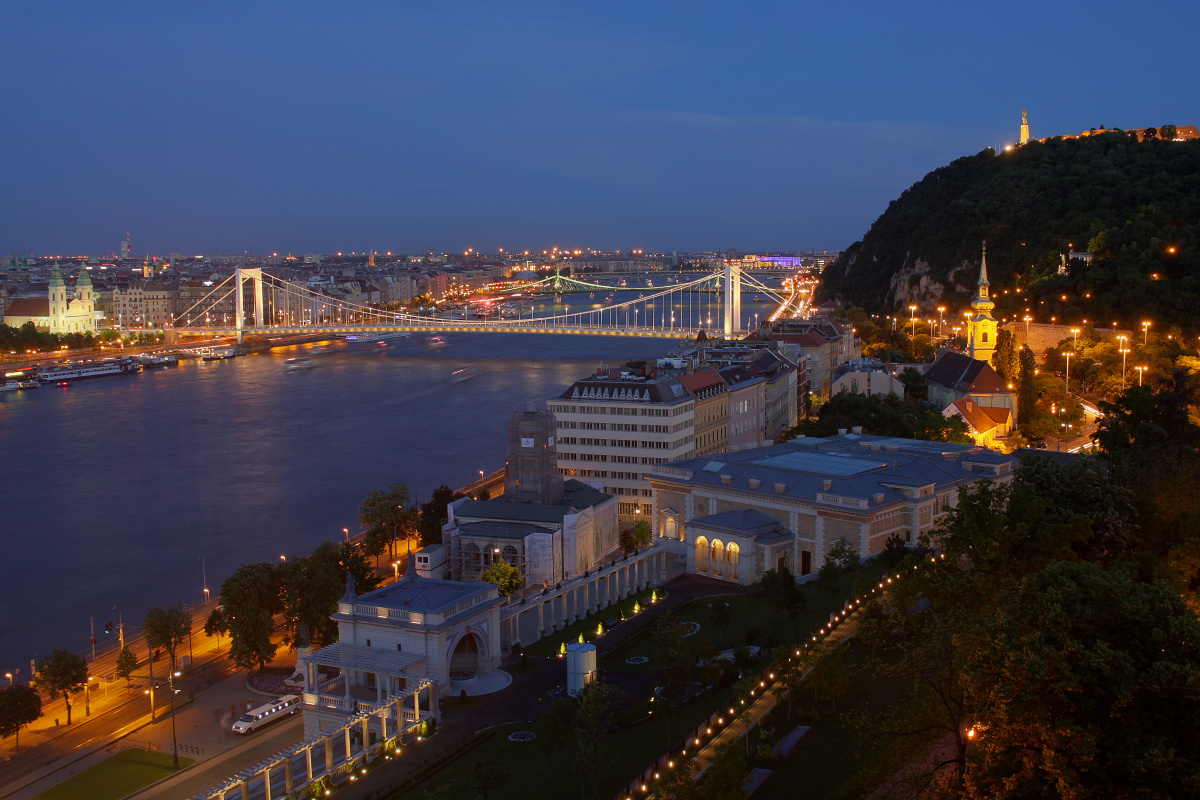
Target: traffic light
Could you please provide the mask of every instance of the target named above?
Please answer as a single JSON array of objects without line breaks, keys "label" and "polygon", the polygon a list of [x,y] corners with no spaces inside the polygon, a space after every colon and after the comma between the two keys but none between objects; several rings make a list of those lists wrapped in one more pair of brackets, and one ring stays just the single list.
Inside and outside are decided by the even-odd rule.
[{"label": "traffic light", "polygon": [[109,635],[112,631],[112,622],[106,622],[104,629],[104,633]]}]

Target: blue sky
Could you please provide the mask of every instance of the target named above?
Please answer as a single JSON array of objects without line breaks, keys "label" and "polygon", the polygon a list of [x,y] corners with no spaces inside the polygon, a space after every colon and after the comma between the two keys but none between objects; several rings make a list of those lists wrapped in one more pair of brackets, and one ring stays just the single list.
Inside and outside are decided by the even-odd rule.
[{"label": "blue sky", "polygon": [[579,2],[289,2],[109,3],[0,0],[0,153],[0,252],[110,252],[129,230],[137,252],[398,250],[586,247],[657,250],[842,248],[860,237],[893,198],[925,173],[959,156],[1016,139],[1020,107],[1028,108],[1035,137],[1092,128],[1200,123],[1194,51],[1200,5],[1180,2],[1000,4],[847,2],[837,3]]}]

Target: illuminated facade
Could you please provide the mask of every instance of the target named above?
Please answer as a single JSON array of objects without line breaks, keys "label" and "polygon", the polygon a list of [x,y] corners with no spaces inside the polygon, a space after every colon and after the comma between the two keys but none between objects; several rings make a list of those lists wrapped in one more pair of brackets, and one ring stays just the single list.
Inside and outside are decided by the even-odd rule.
[{"label": "illuminated facade", "polygon": [[983,249],[980,273],[977,285],[977,293],[971,304],[972,310],[967,319],[968,352],[972,359],[988,362],[990,365],[995,351],[998,324],[991,312],[996,304],[990,299],[986,263],[986,242]]}]

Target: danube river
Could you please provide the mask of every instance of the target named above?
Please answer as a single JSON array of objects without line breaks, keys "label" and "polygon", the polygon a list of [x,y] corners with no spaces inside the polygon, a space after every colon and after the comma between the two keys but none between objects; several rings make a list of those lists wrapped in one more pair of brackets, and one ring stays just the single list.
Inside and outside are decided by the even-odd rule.
[{"label": "danube river", "polygon": [[355,532],[358,505],[371,488],[403,481],[421,501],[441,482],[457,488],[504,465],[507,411],[530,400],[545,401],[600,364],[663,356],[675,344],[659,339],[503,334],[446,334],[444,347],[431,348],[419,334],[367,352],[318,354],[316,369],[285,374],[283,361],[311,348],[291,348],[219,362],[186,361],[177,367],[0,395],[0,674],[17,668],[26,679],[30,660],[55,647],[87,652],[92,618],[101,649],[116,639],[102,628],[121,614],[128,625],[138,625],[149,606],[203,601],[202,556],[212,594],[238,565],[305,553],[324,540],[341,540],[344,526]]}]

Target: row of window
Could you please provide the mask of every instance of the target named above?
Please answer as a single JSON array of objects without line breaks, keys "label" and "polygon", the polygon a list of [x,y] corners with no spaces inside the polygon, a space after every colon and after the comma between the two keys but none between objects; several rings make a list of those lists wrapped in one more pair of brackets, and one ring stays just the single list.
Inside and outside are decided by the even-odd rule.
[{"label": "row of window", "polygon": [[650,504],[624,503],[619,503],[618,508],[618,512],[619,516],[631,517],[639,514],[649,522],[654,507]]},{"label": "row of window", "polygon": [[659,407],[643,407],[639,408],[574,406],[558,405],[548,405],[549,410],[556,413],[577,413],[597,415],[657,416],[662,417],[675,416],[692,410],[692,404],[688,403],[671,409]]}]

